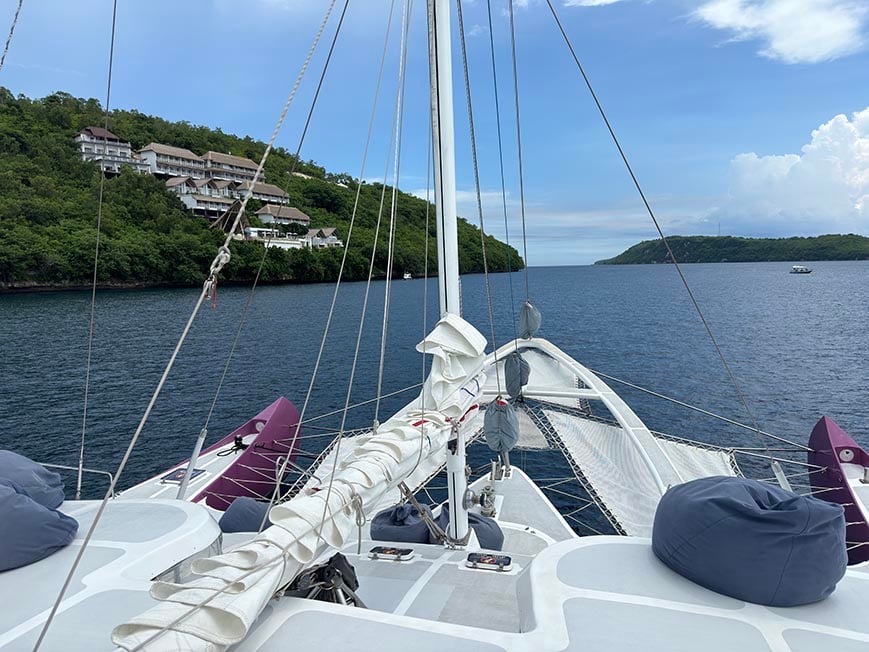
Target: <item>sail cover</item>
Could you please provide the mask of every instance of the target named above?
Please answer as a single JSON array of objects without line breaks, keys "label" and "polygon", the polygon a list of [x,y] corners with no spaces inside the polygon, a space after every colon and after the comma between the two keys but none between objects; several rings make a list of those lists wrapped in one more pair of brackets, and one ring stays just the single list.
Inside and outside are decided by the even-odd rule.
[{"label": "sail cover", "polygon": [[416,349],[434,356],[431,372],[422,389],[420,397],[380,426],[376,434],[357,438],[349,454],[340,457],[332,480],[270,510],[272,525],[253,541],[228,553],[193,562],[192,569],[198,578],[186,584],[155,582],[150,595],[160,601],[156,606],[114,629],[113,642],[122,649],[167,650],[174,649],[221,650],[242,640],[276,590],[292,579],[308,563],[329,548],[343,548],[357,532],[358,509],[368,518],[378,511],[400,482],[428,477],[444,463],[446,447],[455,420],[466,420],[475,411],[485,379],[483,372],[485,338],[463,319],[448,313]]}]

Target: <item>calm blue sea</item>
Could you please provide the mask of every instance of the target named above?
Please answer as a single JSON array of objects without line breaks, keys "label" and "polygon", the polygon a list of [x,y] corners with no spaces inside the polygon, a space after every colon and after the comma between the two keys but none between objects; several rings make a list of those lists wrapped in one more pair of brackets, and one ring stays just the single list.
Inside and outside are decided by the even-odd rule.
[{"label": "calm blue sea", "polygon": [[[864,446],[869,446],[869,368],[866,358],[869,335],[869,262],[818,262],[812,275],[789,275],[790,263],[685,265],[685,272],[762,428],[803,443],[820,415],[829,415]],[[543,314],[542,335],[587,366],[742,421],[748,419],[672,266],[535,267],[529,270],[531,298]],[[42,461],[76,465],[80,438],[90,293],[59,292],[0,296],[0,448],[10,448]],[[88,467],[115,470],[198,295],[195,289],[98,292],[85,460]],[[329,285],[259,287],[208,431],[213,442],[283,394],[302,407],[334,287]],[[128,487],[187,456],[208,411],[248,294],[247,288],[220,288],[216,308],[203,308],[120,483]],[[314,416],[343,406],[365,283],[343,284],[307,415]],[[423,336],[424,280],[393,282],[383,392],[390,392],[421,381],[423,366],[413,347]],[[756,437],[634,391],[623,390],[622,395],[651,428],[706,441],[762,446]],[[353,401],[375,396],[384,282],[373,283]],[[510,288],[516,310],[524,297],[524,273],[494,275],[491,280],[498,343],[514,336]],[[483,275],[462,277],[464,316],[490,336]],[[553,454],[527,454],[528,469],[538,475],[564,474]],[[352,412],[350,426],[369,426],[374,416],[373,405]],[[412,397],[408,394],[384,401],[380,412],[385,417]],[[428,281],[429,327],[436,316],[436,280]],[[95,483],[87,493],[100,495],[105,486]]]}]

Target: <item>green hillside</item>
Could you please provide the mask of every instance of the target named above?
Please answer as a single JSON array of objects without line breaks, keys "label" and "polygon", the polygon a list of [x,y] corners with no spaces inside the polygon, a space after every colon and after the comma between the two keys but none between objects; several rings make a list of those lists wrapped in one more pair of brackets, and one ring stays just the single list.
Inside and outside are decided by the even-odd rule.
[{"label": "green hillside", "polygon": [[[99,102],[57,93],[35,101],[0,88],[0,288],[81,286],[91,284],[100,173],[96,165],[80,160],[72,137],[85,126],[102,126],[105,118]],[[206,219],[193,216],[157,177],[126,172],[105,182],[99,279],[101,285],[181,285],[201,283],[223,235],[210,228]],[[172,122],[133,111],[114,111],[108,128],[137,149],[153,141],[186,148],[200,154],[208,150],[226,152],[260,161],[265,143],[182,122]],[[289,187],[290,203],[311,216],[313,227],[335,226],[345,241],[357,184],[348,174],[332,174],[310,161],[299,161],[295,169],[314,178],[293,178]],[[287,250],[269,249],[262,276],[263,282],[314,282],[335,280],[343,250]],[[398,198],[394,274],[423,275],[426,201],[400,191]],[[382,185],[363,183],[357,220],[348,254],[347,280],[366,279]],[[221,280],[241,282],[252,280],[264,249],[255,242],[233,242],[233,259],[221,274]],[[459,222],[460,272],[480,272],[483,268],[479,230],[461,218]],[[274,149],[265,167],[265,181],[285,188],[294,157],[283,148]],[[486,245],[490,271],[507,271],[507,247],[490,236]],[[376,258],[376,276],[386,276],[386,227],[382,230]],[[429,276],[438,274],[433,212],[430,222]],[[512,269],[524,266],[515,248],[509,251]]]},{"label": "green hillside", "polygon": [[[825,235],[814,237],[797,237],[776,239],[768,238],[745,238],[726,236],[673,236],[668,238],[677,261],[681,263],[792,261],[845,260],[869,260],[869,238],[853,234],[845,235]],[[663,241],[659,239],[640,242],[613,258],[598,261],[594,264],[654,264],[671,262]]]}]

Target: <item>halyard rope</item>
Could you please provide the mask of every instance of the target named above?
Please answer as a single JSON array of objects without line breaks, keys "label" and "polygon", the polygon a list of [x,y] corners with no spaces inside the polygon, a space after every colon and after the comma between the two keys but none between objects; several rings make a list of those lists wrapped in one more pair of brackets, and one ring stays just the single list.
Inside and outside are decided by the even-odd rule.
[{"label": "halyard rope", "polygon": [[[406,0],[402,6],[401,38],[399,52],[398,84],[394,117],[395,139],[395,165],[393,183],[397,185],[398,166],[400,161],[400,157],[403,99],[404,95],[406,78],[405,71],[409,26],[412,6],[412,0]],[[330,499],[332,492],[343,439],[342,433],[346,423],[347,409],[342,416],[341,428],[335,447],[334,455],[328,483],[321,522],[321,528],[318,532],[318,542],[322,540],[322,527],[325,523]],[[362,333],[361,319],[348,389],[345,401],[345,407],[349,402],[352,390],[352,384],[355,374]],[[384,320],[382,336],[385,341],[389,298],[389,270],[388,268],[384,313]],[[382,349],[380,362],[382,379],[383,358],[384,352]],[[377,394],[380,395],[380,379],[379,377]],[[394,194],[392,220],[394,226]],[[392,245],[390,245],[390,259]],[[376,405],[379,406],[379,400]]]},{"label": "halyard rope", "polygon": [[514,96],[514,102],[516,125],[517,151],[520,198],[520,205],[524,262],[524,272],[526,291],[526,302],[530,301],[530,289],[528,268],[529,264],[527,248],[524,179],[520,117],[519,92],[516,47],[513,0],[509,0],[508,8],[511,42],[511,48]]},{"label": "halyard rope", "polygon": [[[228,246],[240,220],[247,202],[252,195],[253,183],[245,196],[242,206],[224,243],[212,263],[209,276],[204,283],[194,307],[142,417],[131,439],[110,485],[83,540],[78,552],[36,641],[34,652],[39,649],[63,599],[82,558],[101,519],[109,499],[112,495],[132,452],[168,377],[183,344],[207,294],[213,286],[216,276],[227,261]],[[332,0],[277,123],[258,166],[255,177],[260,177],[265,163],[278,134],[330,16],[336,0]]]},{"label": "halyard rope", "polygon": [[[8,54],[13,36],[19,17],[21,8],[23,4],[23,0],[19,0],[5,45],[2,55],[0,58],[0,71],[3,68],[7,54]],[[113,34],[114,32],[114,18],[113,20]]]},{"label": "halyard rope", "polygon": [[[83,402],[82,423],[78,468],[76,484],[75,499],[79,500],[81,496],[82,479],[84,464],[84,454],[86,435],[87,416],[95,318],[95,307],[102,215],[105,180],[106,176],[103,164],[100,160],[100,177],[96,231],[94,260],[86,359],[85,382]],[[106,92],[106,102],[104,116],[104,129],[107,133],[109,122],[112,74],[117,12],[117,0],[113,0],[113,7]],[[104,133],[103,149],[104,156],[108,156],[108,138]]]},{"label": "halyard rope", "polygon": [[[332,320],[343,273],[345,267],[350,244],[350,240],[357,215],[361,191],[374,125],[378,100],[388,45],[394,6],[394,2],[390,8],[379,72],[375,89],[375,93],[361,167],[353,209],[351,216],[347,240],[332,299],[317,357],[300,416],[300,424],[305,423],[304,417],[312,394]],[[332,414],[343,413],[341,427],[335,440],[336,451],[336,461],[346,421],[346,414],[350,407],[345,404],[344,410],[335,410]],[[357,337],[357,347],[348,387],[347,401],[349,402],[359,348],[358,344],[362,327],[360,323],[360,331]],[[281,497],[279,483],[269,502],[269,510]],[[361,320],[363,320],[367,303],[371,272],[369,269],[369,281],[366,287],[364,306]],[[267,508],[259,528],[260,532],[265,526],[268,512]],[[277,475],[282,478],[286,468],[286,462]],[[375,237],[372,253],[372,266],[377,243]],[[378,216],[378,232],[380,219]],[[379,401],[379,395],[375,400]]]},{"label": "halyard rope", "polygon": [[501,393],[501,386],[500,373],[498,367],[498,350],[495,331],[494,314],[487,257],[483,214],[476,143],[470,85],[469,74],[461,0],[456,0],[461,50],[468,116],[470,141],[475,183],[475,190],[480,230],[481,249],[482,253],[489,320],[492,342],[496,383],[499,396]]}]

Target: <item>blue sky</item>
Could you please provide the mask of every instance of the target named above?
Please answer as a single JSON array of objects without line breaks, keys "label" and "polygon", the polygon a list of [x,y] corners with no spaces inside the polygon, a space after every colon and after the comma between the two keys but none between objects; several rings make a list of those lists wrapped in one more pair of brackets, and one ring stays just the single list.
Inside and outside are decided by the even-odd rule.
[{"label": "blue sky", "polygon": [[[557,8],[667,233],[778,236],[869,231],[869,2],[842,0],[557,0]],[[203,0],[185,2],[120,0],[112,105],[268,139],[328,4],[327,0]],[[515,0],[530,264],[587,264],[655,234],[552,20],[544,0]],[[360,167],[391,0],[352,0],[302,154],[334,171],[381,180],[391,158],[387,151],[397,79],[397,51],[402,0],[397,1],[371,153],[365,171]],[[57,90],[104,100],[111,11],[111,0],[26,0],[0,83],[15,92],[38,98]],[[486,230],[504,238],[485,0],[464,1]],[[416,0],[412,7],[400,187],[425,195],[428,85],[424,1]],[[503,132],[511,242],[519,244],[519,201],[506,0],[492,0]],[[477,222],[458,47],[455,52],[457,157],[460,214]],[[294,151],[343,0],[339,2],[277,142]],[[15,2],[0,6],[0,26],[10,24]]]}]

